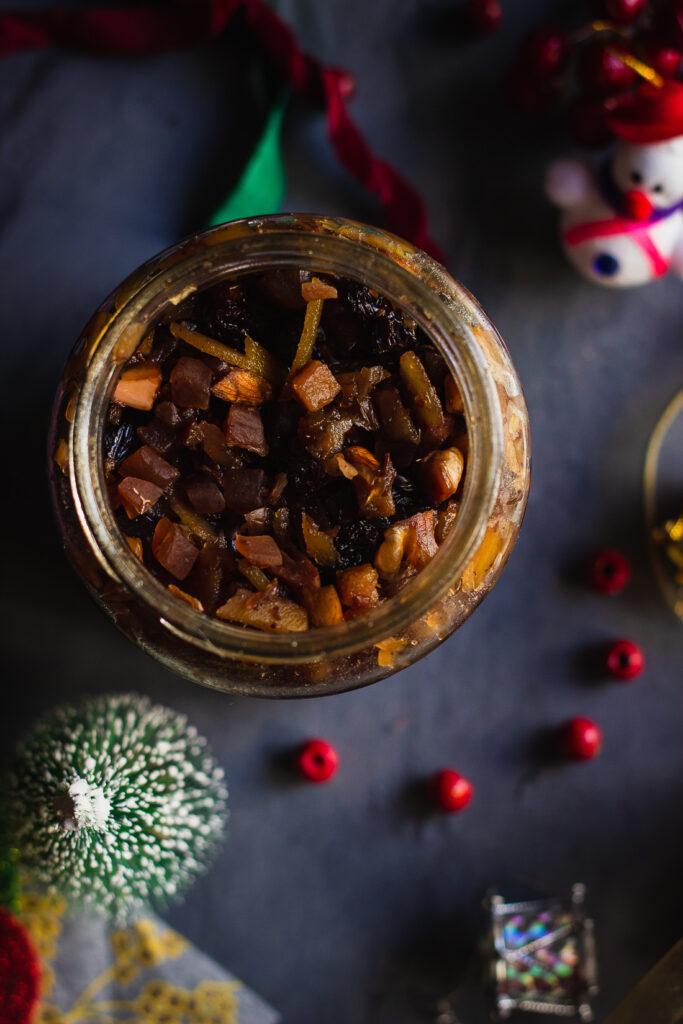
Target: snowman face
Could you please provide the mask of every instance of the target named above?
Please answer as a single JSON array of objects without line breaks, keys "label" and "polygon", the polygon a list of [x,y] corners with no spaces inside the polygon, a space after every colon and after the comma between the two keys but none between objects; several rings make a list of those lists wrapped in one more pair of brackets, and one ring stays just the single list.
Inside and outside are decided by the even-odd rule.
[{"label": "snowman face", "polygon": [[634,189],[643,192],[653,205],[658,208],[664,208],[674,204],[683,198],[683,135],[674,139],[648,145],[637,145],[620,142],[616,151],[613,164],[614,181],[623,193]]}]

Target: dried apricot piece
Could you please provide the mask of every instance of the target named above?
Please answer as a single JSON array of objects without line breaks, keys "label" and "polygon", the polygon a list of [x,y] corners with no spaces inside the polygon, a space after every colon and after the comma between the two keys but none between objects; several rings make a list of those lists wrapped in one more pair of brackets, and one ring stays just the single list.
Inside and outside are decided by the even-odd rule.
[{"label": "dried apricot piece", "polygon": [[317,360],[311,360],[290,378],[289,385],[293,393],[307,411],[311,412],[319,410],[330,403],[342,389],[340,385],[326,364]]},{"label": "dried apricot piece", "polygon": [[[308,616],[304,608],[290,600],[275,596],[263,591],[258,594],[245,588],[240,588],[216,611],[216,615],[223,620],[253,627],[260,630],[275,632],[300,632],[308,629]],[[259,597],[257,601],[252,599]]]},{"label": "dried apricot piece", "polygon": [[153,363],[138,364],[123,371],[120,376],[115,388],[112,400],[116,403],[144,411],[152,410],[162,379],[162,373],[160,368]]}]

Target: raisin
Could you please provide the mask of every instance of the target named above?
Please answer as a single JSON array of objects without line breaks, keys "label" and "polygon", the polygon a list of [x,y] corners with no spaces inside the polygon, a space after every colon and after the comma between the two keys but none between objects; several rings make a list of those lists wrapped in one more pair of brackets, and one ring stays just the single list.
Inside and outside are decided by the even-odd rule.
[{"label": "raisin", "polygon": [[131,421],[125,421],[118,425],[106,429],[104,433],[104,450],[106,458],[111,459],[117,464],[131,454],[138,444],[135,427]]},{"label": "raisin", "polygon": [[334,540],[335,547],[337,551],[337,568],[344,569],[359,565],[373,560],[375,553],[382,540],[384,531],[389,525],[388,519],[375,519],[371,521],[367,520],[351,521],[342,525]]}]

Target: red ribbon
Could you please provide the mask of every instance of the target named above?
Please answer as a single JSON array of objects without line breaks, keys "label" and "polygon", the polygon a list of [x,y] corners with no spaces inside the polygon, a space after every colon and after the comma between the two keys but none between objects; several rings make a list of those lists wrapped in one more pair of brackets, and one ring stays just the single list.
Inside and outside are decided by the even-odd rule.
[{"label": "red ribbon", "polygon": [[177,0],[167,6],[16,14],[0,14],[0,57],[24,50],[57,46],[97,53],[139,55],[191,47],[222,32],[232,17],[241,10],[254,34],[294,91],[326,107],[328,136],[339,161],[351,175],[378,198],[389,228],[442,261],[443,256],[429,234],[427,213],[423,201],[414,187],[387,162],[374,155],[367,141],[348,113],[347,104],[349,77],[345,71],[325,66],[304,51],[291,28],[262,0]]}]

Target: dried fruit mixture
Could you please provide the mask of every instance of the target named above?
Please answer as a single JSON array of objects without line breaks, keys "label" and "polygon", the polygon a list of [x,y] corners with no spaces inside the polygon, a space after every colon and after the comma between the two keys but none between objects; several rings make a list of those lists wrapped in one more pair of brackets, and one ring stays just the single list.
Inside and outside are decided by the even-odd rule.
[{"label": "dried fruit mixture", "polygon": [[412,321],[385,297],[350,279],[278,270],[221,283],[187,300],[175,312],[175,319],[155,326],[122,369],[110,404],[103,440],[103,457],[110,496],[120,527],[133,553],[175,596],[199,612],[260,630],[288,632],[331,625],[359,614],[390,597],[429,562],[456,520],[468,447],[461,395],[442,357]]}]

